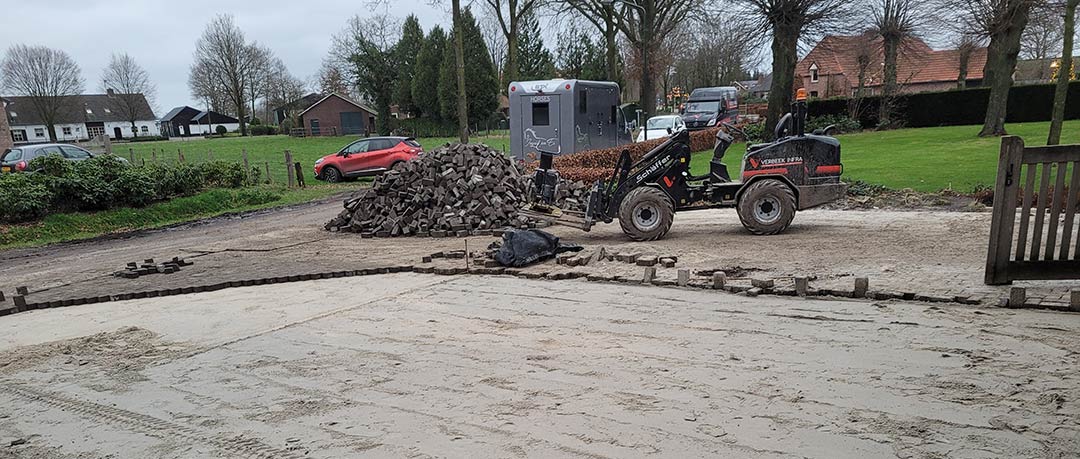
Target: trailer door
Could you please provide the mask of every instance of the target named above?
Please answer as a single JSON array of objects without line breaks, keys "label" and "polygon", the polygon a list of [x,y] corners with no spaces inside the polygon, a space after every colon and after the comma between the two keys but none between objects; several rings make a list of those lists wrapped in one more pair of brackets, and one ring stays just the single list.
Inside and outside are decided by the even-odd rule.
[{"label": "trailer door", "polygon": [[522,123],[523,153],[528,160],[533,153],[537,159],[539,150],[561,153],[560,143],[559,122],[560,117],[558,96],[544,95],[535,95],[522,98],[522,114],[520,122]]}]

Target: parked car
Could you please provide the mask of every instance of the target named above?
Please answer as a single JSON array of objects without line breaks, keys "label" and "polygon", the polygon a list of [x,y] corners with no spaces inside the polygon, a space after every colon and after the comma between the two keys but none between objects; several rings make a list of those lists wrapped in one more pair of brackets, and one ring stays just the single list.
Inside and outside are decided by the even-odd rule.
[{"label": "parked car", "polygon": [[[6,151],[0,158],[0,173],[21,172],[28,171],[29,164],[33,159],[51,154],[59,155],[70,161],[80,161],[92,158],[94,154],[82,148],[68,144],[36,144],[34,145],[23,145]],[[123,158],[119,158],[123,161],[128,162]]]},{"label": "parked car", "polygon": [[650,140],[668,137],[672,133],[685,129],[684,123],[680,116],[676,115],[667,115],[663,116],[657,116],[649,118],[646,124],[646,128],[639,131],[636,142],[642,142],[646,140]]},{"label": "parked car", "polygon": [[699,130],[717,126],[723,122],[735,122],[739,114],[738,110],[737,89],[733,87],[716,87],[712,88],[698,88],[693,91],[681,111],[683,119],[689,130]]},{"label": "parked car", "polygon": [[364,176],[378,175],[391,169],[396,165],[411,160],[424,151],[421,146],[415,139],[406,137],[372,137],[358,140],[349,144],[334,154],[325,156],[315,161],[314,172],[317,178],[331,183]]}]

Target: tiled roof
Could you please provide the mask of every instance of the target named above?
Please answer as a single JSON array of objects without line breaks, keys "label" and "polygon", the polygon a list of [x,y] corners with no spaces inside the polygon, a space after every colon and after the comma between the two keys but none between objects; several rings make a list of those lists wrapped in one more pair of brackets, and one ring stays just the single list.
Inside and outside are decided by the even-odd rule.
[{"label": "tiled roof", "polygon": [[[877,86],[883,83],[883,48],[881,39],[867,35],[860,36],[827,36],[804,58],[798,63],[797,70],[800,76],[810,75],[810,67],[816,63],[819,75],[845,75],[853,88],[858,85],[859,56],[864,50],[869,51],[869,64],[867,68],[867,86]],[[955,50],[945,50],[935,51],[924,42],[917,39],[908,39],[900,47],[898,61],[897,78],[899,85],[957,81],[959,70],[959,52]],[[986,60],[986,48],[976,48],[972,53],[968,66],[967,79],[978,80],[983,78],[983,70]]]},{"label": "tiled roof", "polygon": [[[65,109],[61,111],[57,123],[65,124],[72,123],[99,122],[124,122],[128,121],[115,105],[114,97],[106,94],[88,94],[84,95],[72,96]],[[9,101],[8,110],[9,119],[12,125],[40,125],[45,124],[33,108],[32,98],[21,96],[3,96]],[[141,94],[136,94],[139,107],[138,121],[152,121],[156,119],[149,104]],[[12,111],[18,114],[15,118],[9,116]]]}]

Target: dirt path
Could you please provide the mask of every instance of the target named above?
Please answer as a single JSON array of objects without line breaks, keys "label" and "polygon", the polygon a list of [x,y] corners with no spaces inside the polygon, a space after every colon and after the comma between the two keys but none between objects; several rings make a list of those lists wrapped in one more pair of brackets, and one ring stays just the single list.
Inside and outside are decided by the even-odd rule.
[{"label": "dirt path", "polygon": [[[127,457],[391,457],[1019,457],[1073,457],[1080,448],[1080,360],[1073,344],[1080,329],[1080,316],[1051,312],[767,297],[747,298],[723,293],[568,281],[530,281],[507,277],[444,277],[398,274],[224,290],[210,293],[31,312],[0,319],[0,457],[70,458]],[[24,445],[7,447],[11,440],[26,440]]]},{"label": "dirt path", "polygon": [[[869,276],[872,289],[929,294],[947,297],[969,297],[991,306],[1006,293],[1003,287],[986,287],[982,282],[990,215],[986,213],[911,211],[852,211],[814,210],[799,213],[791,229],[780,236],[756,237],[745,232],[731,209],[681,213],[667,239],[654,243],[630,243],[615,224],[598,226],[590,234],[566,228],[553,230],[565,239],[595,249],[602,246],[612,251],[679,256],[679,267],[700,271],[735,268],[759,277],[785,279],[794,276],[814,277],[813,287],[851,289],[855,276]],[[262,213],[121,238],[35,249],[0,252],[0,289],[8,293],[8,305],[15,286],[29,286],[31,301],[47,301],[256,278],[418,263],[421,257],[436,251],[464,249],[465,239],[450,238],[361,239],[358,235],[325,232],[321,226],[341,209],[339,202]],[[196,263],[178,274],[146,276],[132,280],[109,276],[127,263],[148,258],[167,259],[179,255]],[[1076,282],[1028,283],[1030,299],[1066,305],[1070,288],[1080,288]],[[623,264],[606,264],[588,269],[609,274],[640,276],[641,268]],[[480,250],[496,239],[491,237],[469,237],[470,250]],[[676,269],[660,270],[661,278],[674,279]],[[559,269],[551,263],[531,268],[536,271]]]}]

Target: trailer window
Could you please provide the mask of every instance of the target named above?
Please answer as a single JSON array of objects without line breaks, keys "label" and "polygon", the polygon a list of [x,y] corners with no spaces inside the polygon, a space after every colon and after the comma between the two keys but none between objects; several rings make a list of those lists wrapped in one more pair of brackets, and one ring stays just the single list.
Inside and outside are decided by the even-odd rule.
[{"label": "trailer window", "polygon": [[617,106],[613,105],[611,106],[610,115],[610,124],[615,125],[617,122]]},{"label": "trailer window", "polygon": [[582,89],[579,95],[579,113],[584,114],[588,113],[587,106],[587,90]]},{"label": "trailer window", "polygon": [[532,124],[535,126],[549,126],[549,103],[533,103],[532,108]]}]

